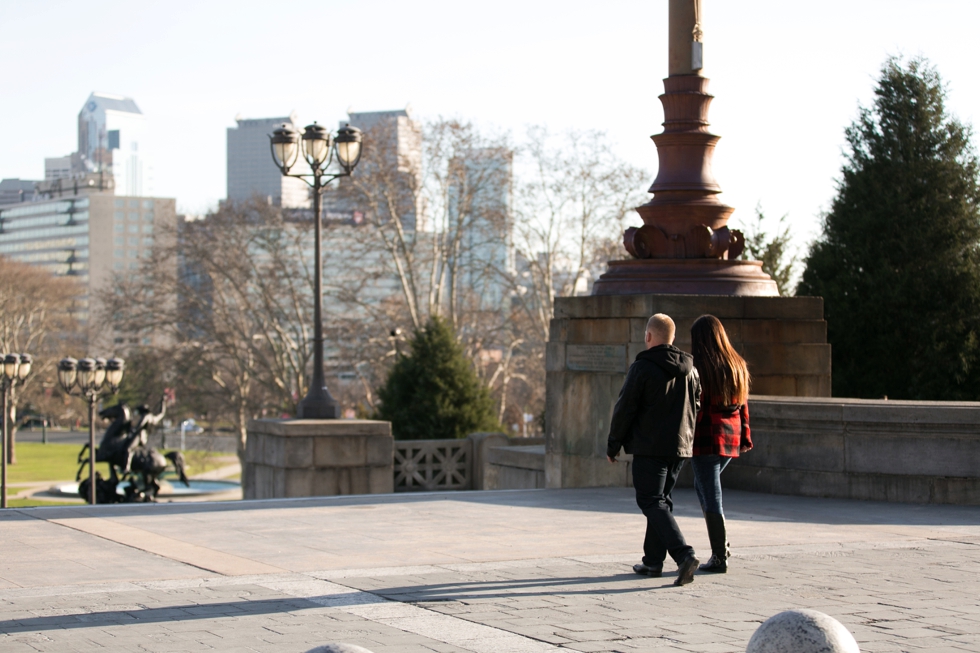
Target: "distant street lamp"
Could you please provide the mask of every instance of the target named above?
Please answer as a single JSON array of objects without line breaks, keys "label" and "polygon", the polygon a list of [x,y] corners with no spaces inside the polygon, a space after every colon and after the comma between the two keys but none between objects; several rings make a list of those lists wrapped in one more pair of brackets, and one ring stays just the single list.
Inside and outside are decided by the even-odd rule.
[{"label": "distant street lamp", "polygon": [[96,504],[96,488],[95,465],[96,461],[95,428],[95,410],[98,400],[104,396],[117,393],[124,373],[124,360],[117,358],[106,359],[100,358],[85,358],[78,360],[67,356],[58,363],[58,380],[66,394],[71,394],[73,387],[77,387],[81,395],[89,401],[89,452],[90,472],[89,503]]},{"label": "distant street lamp", "polygon": [[402,329],[396,327],[390,331],[390,339],[394,342],[396,357],[396,361],[401,357],[399,346],[399,342],[402,338]]},{"label": "distant street lamp", "polygon": [[[327,183],[337,178],[351,175],[361,156],[362,131],[348,124],[332,136],[324,127],[314,123],[305,127],[302,135],[286,123],[269,137],[273,160],[284,176],[300,178],[313,189],[315,237],[314,358],[312,378],[307,394],[298,404],[297,417],[309,419],[334,419],[340,417],[340,407],[327,388],[324,377],[322,311],[321,195]],[[290,169],[298,162],[301,148],[303,156],[311,169],[310,173],[289,173]],[[327,173],[334,155],[342,171],[335,173]]]},{"label": "distant street lamp", "polygon": [[2,356],[2,374],[0,374],[0,386],[2,386],[2,444],[0,444],[0,459],[2,459],[0,475],[0,508],[7,508],[7,462],[9,445],[8,420],[10,391],[15,385],[23,384],[30,373],[32,366],[32,356],[28,354],[20,354],[10,353]]}]

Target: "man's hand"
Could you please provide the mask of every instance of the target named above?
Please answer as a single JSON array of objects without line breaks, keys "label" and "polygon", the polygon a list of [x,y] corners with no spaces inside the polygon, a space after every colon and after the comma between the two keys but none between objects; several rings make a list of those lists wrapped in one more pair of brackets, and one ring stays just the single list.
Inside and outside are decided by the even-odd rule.
[{"label": "man's hand", "polygon": [[607,456],[607,460],[611,463],[614,464],[618,462],[617,458],[612,456]]}]

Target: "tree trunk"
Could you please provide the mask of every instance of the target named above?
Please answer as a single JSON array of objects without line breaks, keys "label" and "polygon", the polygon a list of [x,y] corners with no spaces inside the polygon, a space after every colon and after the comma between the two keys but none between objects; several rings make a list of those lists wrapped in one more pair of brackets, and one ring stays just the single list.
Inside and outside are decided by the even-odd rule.
[{"label": "tree trunk", "polygon": [[243,402],[238,408],[238,428],[239,434],[236,452],[242,469],[241,478],[241,483],[244,497],[247,476],[245,472],[245,468],[247,436],[247,414],[246,407]]}]

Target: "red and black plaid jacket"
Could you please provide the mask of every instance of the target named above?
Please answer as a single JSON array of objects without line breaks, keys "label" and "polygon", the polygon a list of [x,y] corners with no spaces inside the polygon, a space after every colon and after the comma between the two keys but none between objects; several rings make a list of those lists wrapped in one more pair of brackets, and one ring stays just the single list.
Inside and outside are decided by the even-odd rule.
[{"label": "red and black plaid jacket", "polygon": [[711,402],[707,394],[702,394],[700,411],[697,416],[693,447],[693,455],[717,455],[725,457],[738,457],[740,453],[749,451],[753,447],[750,434],[748,404],[737,406],[724,406]]}]

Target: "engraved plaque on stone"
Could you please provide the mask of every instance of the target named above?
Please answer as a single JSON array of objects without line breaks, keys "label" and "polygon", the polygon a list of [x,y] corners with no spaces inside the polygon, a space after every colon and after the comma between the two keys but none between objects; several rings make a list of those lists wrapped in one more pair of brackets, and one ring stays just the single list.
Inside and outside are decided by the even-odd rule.
[{"label": "engraved plaque on stone", "polygon": [[566,351],[566,365],[569,370],[579,371],[613,373],[624,373],[626,369],[626,347],[622,345],[573,345],[569,344]]}]

